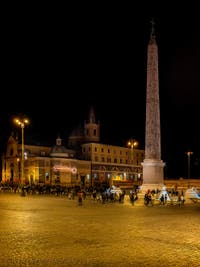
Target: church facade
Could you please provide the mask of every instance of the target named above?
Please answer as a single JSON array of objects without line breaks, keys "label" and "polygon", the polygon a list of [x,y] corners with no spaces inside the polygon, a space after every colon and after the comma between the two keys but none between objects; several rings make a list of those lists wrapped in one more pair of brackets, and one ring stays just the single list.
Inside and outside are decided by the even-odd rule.
[{"label": "church facade", "polygon": [[[47,184],[51,185],[60,184],[68,187],[75,186],[82,186],[86,187],[93,186],[97,186],[103,184],[111,185],[116,184],[120,186],[129,185],[131,186],[135,183],[139,183],[142,179],[142,166],[141,164],[144,159],[144,150],[135,148],[115,146],[107,144],[100,143],[100,123],[96,122],[94,110],[91,107],[88,120],[85,121],[82,126],[78,126],[71,134],[68,139],[68,143],[67,147],[62,145],[62,140],[59,135],[56,140],[56,144],[51,147],[47,146],[41,146],[24,144],[24,165],[21,164],[22,156],[22,144],[19,143],[17,138],[13,134],[9,137],[6,150],[2,157],[2,183],[21,184]],[[22,173],[22,165],[24,169]]]}]

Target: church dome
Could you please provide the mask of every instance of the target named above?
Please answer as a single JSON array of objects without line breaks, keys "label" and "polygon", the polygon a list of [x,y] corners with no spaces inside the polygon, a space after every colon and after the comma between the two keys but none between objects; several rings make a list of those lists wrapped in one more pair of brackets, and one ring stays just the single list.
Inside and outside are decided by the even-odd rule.
[{"label": "church dome", "polygon": [[69,158],[73,158],[75,153],[73,150],[68,149],[64,146],[61,143],[61,139],[58,137],[56,140],[56,145],[53,146],[50,152],[50,156],[52,157]]}]

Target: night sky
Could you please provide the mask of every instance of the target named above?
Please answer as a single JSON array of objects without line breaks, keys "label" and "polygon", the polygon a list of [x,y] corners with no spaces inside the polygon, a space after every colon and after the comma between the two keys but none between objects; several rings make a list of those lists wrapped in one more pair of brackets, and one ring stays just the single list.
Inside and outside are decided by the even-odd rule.
[{"label": "night sky", "polygon": [[116,145],[124,145],[129,138],[139,139],[140,147],[144,149],[145,127],[146,75],[147,47],[150,36],[150,20],[154,16],[156,36],[159,54],[159,83],[160,97],[162,160],[166,162],[165,177],[176,177],[187,176],[187,156],[185,152],[190,150],[194,152],[191,158],[191,176],[200,177],[200,75],[200,40],[199,17],[194,15],[195,5],[192,10],[186,7],[178,12],[168,6],[155,10],[152,6],[145,8],[136,8],[126,5],[100,6],[87,4],[73,7],[51,6],[31,9],[27,7],[27,12],[17,12],[8,10],[2,25],[2,62],[1,99],[0,126],[0,146],[2,150],[11,130],[17,130],[12,121],[13,116],[24,114],[32,120],[25,130],[26,138],[30,140],[36,139],[41,142],[55,144],[55,140],[59,132],[64,143],[75,126],[87,119],[88,113],[92,105],[101,124],[101,142]]}]

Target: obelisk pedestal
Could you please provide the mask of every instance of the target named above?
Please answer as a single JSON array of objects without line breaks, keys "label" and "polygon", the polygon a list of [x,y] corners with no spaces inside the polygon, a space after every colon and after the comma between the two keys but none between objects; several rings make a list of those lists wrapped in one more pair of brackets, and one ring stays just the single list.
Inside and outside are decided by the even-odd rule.
[{"label": "obelisk pedestal", "polygon": [[145,179],[143,179],[143,183],[141,187],[141,191],[145,192],[149,190],[160,190],[163,188],[164,184],[163,173],[163,169],[165,165],[162,160],[150,160],[146,159],[148,160],[144,160],[142,164],[143,168],[143,177],[145,177]]}]

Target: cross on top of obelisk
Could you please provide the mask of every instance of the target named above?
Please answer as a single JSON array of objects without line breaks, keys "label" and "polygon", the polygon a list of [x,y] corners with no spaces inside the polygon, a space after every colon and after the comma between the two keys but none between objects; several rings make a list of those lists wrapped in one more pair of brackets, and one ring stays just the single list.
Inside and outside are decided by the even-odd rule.
[{"label": "cross on top of obelisk", "polygon": [[155,22],[153,17],[150,22],[151,24],[151,39],[154,39],[155,37]]}]

